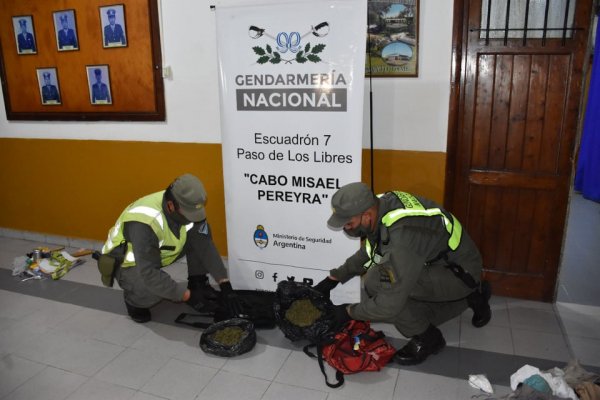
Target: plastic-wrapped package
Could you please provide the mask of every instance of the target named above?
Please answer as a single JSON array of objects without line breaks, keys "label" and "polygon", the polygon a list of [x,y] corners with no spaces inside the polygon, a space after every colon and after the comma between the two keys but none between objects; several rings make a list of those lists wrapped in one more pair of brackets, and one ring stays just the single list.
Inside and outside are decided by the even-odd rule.
[{"label": "plastic-wrapped package", "polygon": [[243,354],[251,350],[256,345],[256,334],[254,324],[249,320],[238,318],[234,318],[214,323],[209,326],[203,333],[200,338],[200,347],[204,352],[215,355],[225,357],[231,357]]},{"label": "plastic-wrapped package", "polygon": [[[327,333],[331,331],[335,323],[333,319],[333,303],[321,293],[310,286],[306,284],[292,281],[283,281],[278,283],[274,305],[275,319],[279,328],[289,340],[294,341],[305,339],[311,342],[316,342]],[[297,300],[309,300],[316,309],[316,313],[312,309],[307,310],[309,317],[314,317],[314,322],[309,325],[303,322],[298,324],[290,321],[288,312]]]}]

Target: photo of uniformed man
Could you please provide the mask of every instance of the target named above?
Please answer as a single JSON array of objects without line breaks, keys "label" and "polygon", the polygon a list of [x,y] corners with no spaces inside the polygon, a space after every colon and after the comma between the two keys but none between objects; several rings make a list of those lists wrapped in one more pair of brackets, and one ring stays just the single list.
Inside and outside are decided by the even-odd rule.
[{"label": "photo of uniformed man", "polygon": [[12,18],[18,54],[36,54],[37,52],[35,36],[33,24],[33,16],[17,16]]},{"label": "photo of uniformed man", "polygon": [[75,11],[73,10],[65,10],[61,11],[53,12],[58,51],[70,51],[79,50],[76,26]]},{"label": "photo of uniformed man", "polygon": [[37,68],[37,74],[41,98],[42,105],[60,105],[61,101],[58,83],[57,71],[56,68]]},{"label": "photo of uniformed man", "polygon": [[109,69],[108,65],[94,65],[94,66],[86,66],[88,79],[90,99],[91,104],[96,105],[108,105],[112,104],[112,99],[110,87]]},{"label": "photo of uniformed man", "polygon": [[126,31],[125,23],[124,6],[122,5],[113,5],[109,6],[100,7],[100,13],[103,29],[103,48],[123,47],[127,46]]}]

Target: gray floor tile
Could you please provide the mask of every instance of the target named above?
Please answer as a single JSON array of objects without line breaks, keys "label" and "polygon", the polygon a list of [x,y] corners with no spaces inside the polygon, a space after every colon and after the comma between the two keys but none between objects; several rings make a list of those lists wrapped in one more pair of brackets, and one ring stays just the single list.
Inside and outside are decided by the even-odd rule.
[{"label": "gray floor tile", "polygon": [[596,307],[566,303],[557,303],[556,307],[558,311],[560,320],[561,320],[568,336],[572,336],[596,339],[600,338],[600,309]]},{"label": "gray floor tile", "polygon": [[63,400],[76,390],[89,379],[77,374],[52,367],[47,367],[33,378],[28,380],[12,392],[2,399],[4,400]]},{"label": "gray floor tile", "polygon": [[452,400],[457,398],[459,386],[466,384],[465,381],[461,381],[441,376],[401,370],[399,374],[395,389],[394,400],[406,399],[417,400],[444,399]]},{"label": "gray floor tile", "polygon": [[460,347],[463,348],[481,350],[507,354],[515,354],[512,335],[509,327],[487,325],[481,328],[476,328],[470,324],[463,324],[462,326],[460,342]]},{"label": "gray floor tile", "polygon": [[37,337],[35,341],[30,341],[26,343],[22,343],[14,352],[14,354],[27,359],[50,365],[85,376],[91,377],[123,351],[123,347],[110,344],[91,339],[82,338],[71,335],[52,333],[50,332]]},{"label": "gray floor tile", "polygon": [[134,349],[126,349],[97,373],[94,378],[114,384],[123,386],[134,389],[140,389],[171,359],[167,356],[151,352],[146,352]]},{"label": "gray floor tile", "polygon": [[295,386],[285,385],[274,382],[269,387],[261,400],[279,400],[283,399],[288,400],[323,400],[328,399],[328,393],[326,392],[303,388]]},{"label": "gray floor tile", "polygon": [[569,339],[576,359],[580,360],[580,363],[585,365],[590,366],[600,367],[600,340],[587,338],[571,337]]},{"label": "gray floor tile", "polygon": [[193,400],[203,389],[218,371],[217,369],[211,368],[174,359],[170,359],[158,372],[141,390],[144,392],[174,400]]},{"label": "gray floor tile", "polygon": [[9,354],[0,359],[0,399],[18,387],[29,379],[34,377],[42,371],[46,366],[46,365],[31,361]]},{"label": "gray floor tile", "polygon": [[228,359],[222,368],[223,370],[240,374],[268,380],[272,380],[276,376],[286,359],[290,356],[291,350],[277,348],[269,345],[257,344],[251,351],[245,354]]},{"label": "gray floor tile", "polygon": [[68,400],[129,400],[136,394],[135,390],[128,388],[97,380],[92,378],[82,385],[72,394],[65,399]]},{"label": "gray floor tile", "polygon": [[94,332],[92,336],[94,339],[126,347],[130,346],[138,340],[147,332],[147,328],[142,324],[138,324],[132,321],[128,316],[120,315],[115,315],[115,318],[111,319],[108,323]]},{"label": "gray floor tile", "polygon": [[512,328],[531,330],[539,332],[556,333],[560,333],[561,332],[559,323],[555,313],[551,306],[549,307],[541,307],[540,304],[534,303],[535,304],[529,303],[526,305],[520,305],[523,303],[511,303],[509,306],[509,312],[510,324]]},{"label": "gray floor tile", "polygon": [[564,338],[562,334],[539,332],[512,328],[515,353],[520,355],[564,362],[568,362],[571,356]]},{"label": "gray floor tile", "polygon": [[131,347],[141,350],[151,352],[156,352],[173,358],[214,368],[221,368],[227,360],[223,358],[206,354],[199,348],[199,342],[201,331],[197,330],[185,329],[178,327],[165,325],[153,322],[145,324],[149,329],[140,339],[133,343]]},{"label": "gray floor tile", "polygon": [[219,371],[200,393],[195,400],[229,400],[233,399],[240,400],[260,400],[270,385],[270,381],[260,379],[237,374],[225,371]]}]

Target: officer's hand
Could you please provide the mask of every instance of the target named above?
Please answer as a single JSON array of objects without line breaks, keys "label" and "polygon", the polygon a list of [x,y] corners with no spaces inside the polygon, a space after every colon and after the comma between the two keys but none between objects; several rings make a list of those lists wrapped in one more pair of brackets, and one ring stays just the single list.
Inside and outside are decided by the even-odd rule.
[{"label": "officer's hand", "polygon": [[244,314],[243,304],[241,300],[234,291],[229,281],[226,281],[219,284],[221,291],[221,298],[224,304],[232,317],[246,318],[248,316]]},{"label": "officer's hand", "polygon": [[342,304],[340,305],[335,305],[333,309],[333,315],[334,326],[333,328],[337,331],[341,330],[346,323],[352,319],[348,313],[347,308],[349,304]]},{"label": "officer's hand", "polygon": [[339,283],[339,281],[329,278],[331,277],[327,277],[324,279],[315,286],[313,288],[323,294],[326,298],[330,298],[330,291],[336,287]]}]

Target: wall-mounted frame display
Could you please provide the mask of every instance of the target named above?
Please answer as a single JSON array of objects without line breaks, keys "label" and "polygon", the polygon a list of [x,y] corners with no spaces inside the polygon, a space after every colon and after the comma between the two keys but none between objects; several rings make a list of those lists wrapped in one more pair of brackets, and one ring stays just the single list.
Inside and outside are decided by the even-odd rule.
[{"label": "wall-mounted frame display", "polygon": [[77,31],[75,14],[75,10],[63,10],[54,12],[53,15],[57,46],[58,51],[70,51],[79,50]]},{"label": "wall-mounted frame display", "polygon": [[61,105],[60,89],[58,81],[58,76],[56,68],[52,67],[46,67],[36,69],[41,101],[42,105]]},{"label": "wall-mounted frame display", "polygon": [[102,28],[103,44],[104,48],[125,47],[127,46],[127,40],[125,18],[125,8],[123,4],[118,4],[116,5],[104,6],[100,7],[100,16]]},{"label": "wall-mounted frame display", "polygon": [[374,77],[418,77],[418,42],[419,0],[368,0],[367,52],[366,57],[366,75]]},{"label": "wall-mounted frame display", "polygon": [[19,16],[13,16],[12,18],[14,34],[15,34],[15,41],[17,49],[17,53],[21,55],[26,54],[37,54],[37,50],[35,34],[32,15],[23,15]]},{"label": "wall-mounted frame display", "polygon": [[112,99],[110,87],[109,65],[91,65],[86,67],[86,73],[88,80],[89,95],[90,97],[90,103],[94,105],[108,105],[112,104]]},{"label": "wall-mounted frame display", "polygon": [[[165,121],[165,108],[163,72],[160,41],[158,0],[91,0],[87,1],[65,0],[0,0],[0,20],[9,22],[0,26],[0,80],[7,120],[78,121]],[[59,101],[44,95],[53,91],[44,79],[44,72],[49,73],[49,85],[55,85]],[[30,33],[29,46],[19,46],[18,35],[24,31]],[[104,35],[104,28],[110,25],[114,15],[114,29],[111,33],[112,39]],[[105,39],[110,41],[119,36],[116,46],[105,46]],[[121,27],[122,35],[116,33],[117,24]],[[95,73],[96,69],[101,70],[98,79]],[[21,30],[21,18],[24,22]]]}]

